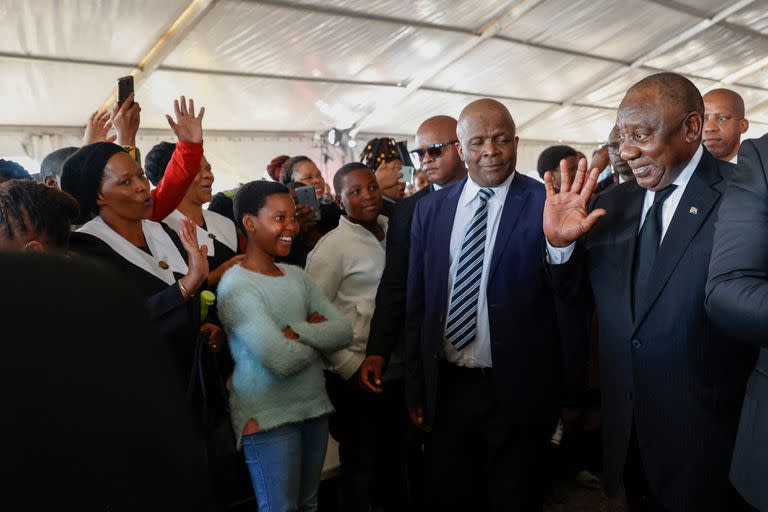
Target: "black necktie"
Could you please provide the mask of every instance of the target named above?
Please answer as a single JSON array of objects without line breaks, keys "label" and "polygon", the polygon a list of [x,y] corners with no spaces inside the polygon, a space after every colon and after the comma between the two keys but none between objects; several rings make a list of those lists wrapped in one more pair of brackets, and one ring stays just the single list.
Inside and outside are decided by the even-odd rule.
[{"label": "black necktie", "polygon": [[633,286],[634,291],[633,302],[633,313],[636,319],[639,313],[638,309],[650,278],[656,255],[661,242],[662,226],[662,211],[663,203],[675,189],[677,185],[671,185],[655,193],[654,201],[647,213],[639,234],[636,249],[634,281]]}]

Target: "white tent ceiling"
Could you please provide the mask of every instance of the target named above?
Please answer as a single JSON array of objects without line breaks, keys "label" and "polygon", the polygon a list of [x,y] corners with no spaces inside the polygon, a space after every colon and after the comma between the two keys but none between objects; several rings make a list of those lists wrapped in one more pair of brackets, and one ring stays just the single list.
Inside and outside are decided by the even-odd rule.
[{"label": "white tent ceiling", "polygon": [[87,115],[110,98],[116,78],[133,72],[142,109],[142,129],[167,129],[164,117],[174,97],[184,92],[206,106],[206,130],[245,137],[264,132],[310,132],[356,125],[364,132],[411,135],[424,118],[437,114],[456,115],[467,102],[484,95],[498,98],[512,110],[522,141],[566,141],[590,145],[604,140],[614,120],[616,107],[627,87],[642,77],[662,69],[685,73],[703,90],[723,85],[743,94],[752,126],[749,135],[756,136],[768,131],[768,0],[99,0],[0,0],[0,71],[0,128],[3,132],[50,133],[82,126]]}]

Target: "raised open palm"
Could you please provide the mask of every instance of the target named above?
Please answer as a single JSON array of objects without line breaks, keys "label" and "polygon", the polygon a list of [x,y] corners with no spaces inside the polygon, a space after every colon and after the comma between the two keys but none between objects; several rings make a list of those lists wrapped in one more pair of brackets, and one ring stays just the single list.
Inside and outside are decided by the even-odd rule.
[{"label": "raised open palm", "polygon": [[587,175],[586,171],[587,163],[585,159],[580,159],[575,177],[571,178],[566,161],[562,160],[560,164],[561,180],[561,188],[559,192],[555,191],[551,174],[547,172],[544,177],[546,192],[546,198],[543,219],[543,225],[544,233],[549,243],[555,247],[566,247],[589,231],[598,219],[607,213],[604,209],[597,209],[588,214],[587,208],[600,171],[596,167]]},{"label": "raised open palm", "polygon": [[194,100],[190,98],[188,102],[184,96],[180,96],[180,100],[174,100],[174,112],[176,121],[169,115],[166,114],[166,118],[170,126],[178,138],[184,142],[195,143],[200,143],[203,139],[203,133],[202,122],[205,111],[205,107],[201,107],[198,115],[195,117],[195,107]]}]

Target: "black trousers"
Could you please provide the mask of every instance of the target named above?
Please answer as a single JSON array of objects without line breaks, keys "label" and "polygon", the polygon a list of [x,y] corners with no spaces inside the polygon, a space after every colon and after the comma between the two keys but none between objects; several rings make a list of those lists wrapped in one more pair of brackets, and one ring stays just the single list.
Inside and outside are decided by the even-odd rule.
[{"label": "black trousers", "polygon": [[522,422],[513,424],[503,415],[497,397],[505,395],[497,392],[490,370],[464,369],[443,361],[440,365],[436,412],[430,443],[431,462],[430,467],[431,481],[427,510],[443,511],[484,511],[505,512],[542,510],[544,490],[544,464],[546,449],[554,427],[554,417],[552,425],[527,425]]},{"label": "black trousers", "polygon": [[329,396],[336,410],[329,418],[330,433],[339,444],[340,466],[339,485],[339,511],[344,512],[368,512],[370,508],[379,511],[406,511],[409,507],[408,479],[406,470],[408,455],[408,425],[409,421],[404,401],[403,380],[385,382],[382,393],[376,394],[362,390],[356,375],[345,381],[335,374],[326,371],[326,385]]}]

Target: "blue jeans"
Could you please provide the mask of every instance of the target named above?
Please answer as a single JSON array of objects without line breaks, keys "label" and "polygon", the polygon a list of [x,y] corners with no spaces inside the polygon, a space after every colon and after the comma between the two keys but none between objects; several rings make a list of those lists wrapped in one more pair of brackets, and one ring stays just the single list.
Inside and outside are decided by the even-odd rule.
[{"label": "blue jeans", "polygon": [[312,512],[317,510],[317,497],[328,440],[328,415],[321,417],[287,425],[276,429],[243,436],[242,445],[246,463],[249,469],[260,512],[287,512],[300,511]]}]

